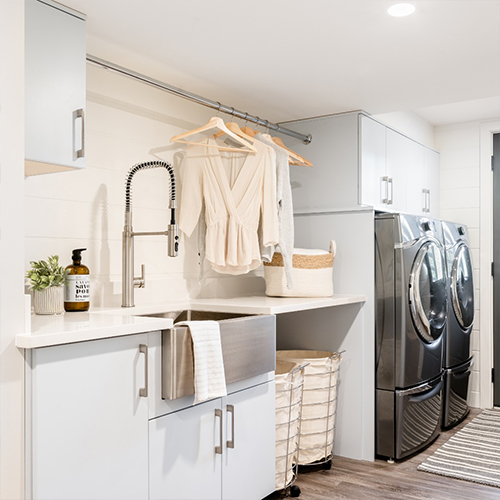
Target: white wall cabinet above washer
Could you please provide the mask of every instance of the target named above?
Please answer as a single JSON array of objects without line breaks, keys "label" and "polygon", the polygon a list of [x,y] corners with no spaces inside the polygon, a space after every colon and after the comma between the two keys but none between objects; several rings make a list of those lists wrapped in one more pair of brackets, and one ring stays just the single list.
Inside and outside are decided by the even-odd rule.
[{"label": "white wall cabinet above washer", "polygon": [[313,140],[310,146],[287,138],[290,147],[314,163],[314,169],[290,169],[295,213],[318,212],[340,209],[350,209],[359,205],[370,206],[382,211],[402,212],[439,218],[439,153],[407,137],[379,122],[362,112],[352,112],[286,123],[291,128],[299,132],[312,134]]},{"label": "white wall cabinet above washer", "polygon": [[86,55],[85,16],[50,0],[25,0],[25,171],[26,175],[54,172],[76,168],[86,167],[85,146]]}]

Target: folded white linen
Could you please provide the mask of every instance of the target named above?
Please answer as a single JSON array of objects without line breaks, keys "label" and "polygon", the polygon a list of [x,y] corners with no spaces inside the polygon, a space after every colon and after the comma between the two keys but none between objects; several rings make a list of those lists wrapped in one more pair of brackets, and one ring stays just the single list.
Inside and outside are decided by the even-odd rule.
[{"label": "folded white linen", "polygon": [[227,395],[225,375],[223,362],[219,323],[215,321],[186,321],[184,322],[176,323],[176,326],[186,325],[190,330],[193,343],[194,363],[194,375],[195,399],[193,404],[197,404],[204,401]]}]

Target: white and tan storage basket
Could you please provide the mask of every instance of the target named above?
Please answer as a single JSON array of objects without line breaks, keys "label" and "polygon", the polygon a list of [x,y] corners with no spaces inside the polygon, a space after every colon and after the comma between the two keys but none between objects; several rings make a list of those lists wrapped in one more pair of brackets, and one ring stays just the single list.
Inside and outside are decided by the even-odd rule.
[{"label": "white and tan storage basket", "polygon": [[275,376],[276,396],[276,453],[275,484],[276,490],[285,490],[295,483],[297,472],[297,465],[302,396],[304,381],[304,366],[293,362],[277,359]]},{"label": "white and tan storage basket", "polygon": [[336,243],[332,239],[329,251],[302,249],[296,248],[292,257],[294,283],[291,290],[287,286],[282,254],[275,251],[271,262],[264,262],[264,274],[266,285],[266,295],[270,296],[291,297],[328,297],[333,295],[333,275],[332,271],[334,259],[336,252]]},{"label": "white and tan storage basket", "polygon": [[342,358],[340,353],[325,351],[293,350],[277,351],[277,359],[285,360],[300,364],[305,364],[305,376],[303,392],[298,462],[299,466],[330,461],[332,457],[335,433],[339,371]]}]

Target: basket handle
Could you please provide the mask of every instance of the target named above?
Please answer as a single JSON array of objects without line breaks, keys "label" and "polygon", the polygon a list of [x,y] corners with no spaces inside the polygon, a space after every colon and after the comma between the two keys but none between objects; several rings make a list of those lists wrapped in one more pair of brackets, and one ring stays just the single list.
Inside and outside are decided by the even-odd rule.
[{"label": "basket handle", "polygon": [[335,257],[337,250],[337,245],[335,240],[332,240],[330,241],[329,252],[333,254],[334,258]]}]

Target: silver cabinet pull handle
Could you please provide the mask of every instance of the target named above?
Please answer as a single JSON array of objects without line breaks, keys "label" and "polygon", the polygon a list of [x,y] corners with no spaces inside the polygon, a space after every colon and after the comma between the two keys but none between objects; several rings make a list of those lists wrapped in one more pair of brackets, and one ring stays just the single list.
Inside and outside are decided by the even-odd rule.
[{"label": "silver cabinet pull handle", "polygon": [[234,406],[232,405],[227,405],[226,408],[228,415],[230,412],[231,416],[231,440],[227,440],[226,444],[228,449],[229,448],[234,449],[234,438],[235,440],[234,431],[235,423],[234,421],[235,417],[234,410]]},{"label": "silver cabinet pull handle", "polygon": [[[388,199],[387,204],[393,204],[393,178],[389,178],[387,179],[387,183],[388,187],[390,184],[390,197],[388,194]],[[387,190],[389,194],[389,186]]]},{"label": "silver cabinet pull handle", "polygon": [[427,191],[428,197],[427,212],[430,213],[431,209],[431,191],[429,188]]},{"label": "silver cabinet pull handle", "polygon": [[81,137],[81,149],[77,150],[76,153],[76,157],[79,158],[84,158],[85,156],[85,119],[84,110],[85,109],[81,108],[77,110],[76,111],[76,118],[81,118],[82,120]]},{"label": "silver cabinet pull handle", "polygon": [[217,454],[221,454],[221,456],[223,452],[222,443],[223,426],[222,421],[222,410],[220,409],[215,409],[215,415],[216,419],[218,416],[219,420],[219,429],[220,433],[219,444],[218,446],[215,446],[215,453]]},{"label": "silver cabinet pull handle", "polygon": [[139,396],[147,398],[148,396],[148,346],[144,344],[140,344],[139,347],[139,352],[145,354],[145,387],[139,389]]},{"label": "silver cabinet pull handle", "polygon": [[426,196],[427,191],[426,189],[422,189],[423,199],[423,205],[422,212],[425,213],[427,212],[427,194]]},{"label": "silver cabinet pull handle", "polygon": [[386,183],[385,184],[385,197],[381,199],[383,204],[388,204],[389,200],[388,193],[388,185],[389,177],[387,176],[385,176],[381,178],[382,182]]}]

